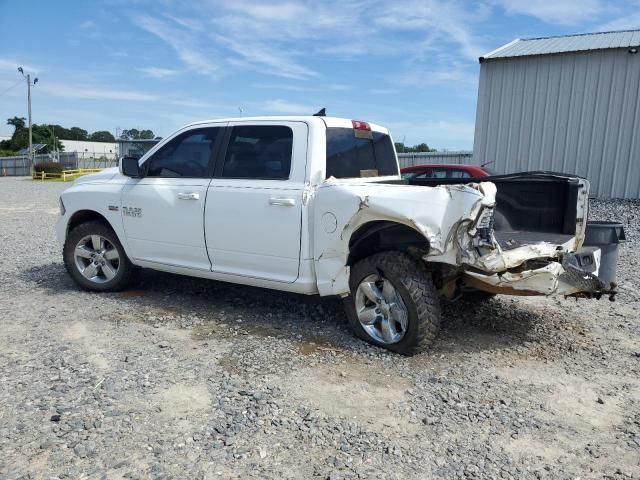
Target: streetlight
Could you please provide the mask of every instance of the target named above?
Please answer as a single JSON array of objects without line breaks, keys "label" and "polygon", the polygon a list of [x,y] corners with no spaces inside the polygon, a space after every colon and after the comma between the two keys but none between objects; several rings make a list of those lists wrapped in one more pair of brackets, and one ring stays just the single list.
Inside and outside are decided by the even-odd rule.
[{"label": "streetlight", "polygon": [[29,133],[29,159],[32,164],[33,162],[33,158],[32,135],[32,125],[31,102],[31,87],[38,83],[38,78],[35,78],[31,83],[31,74],[25,74],[22,67],[18,67],[18,70],[23,76],[26,79],[28,88],[28,111]]}]

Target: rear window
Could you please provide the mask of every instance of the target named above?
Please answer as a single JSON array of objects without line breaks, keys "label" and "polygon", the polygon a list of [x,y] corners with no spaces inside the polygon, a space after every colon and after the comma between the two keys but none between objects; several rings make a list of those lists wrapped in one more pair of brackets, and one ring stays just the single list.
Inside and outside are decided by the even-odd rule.
[{"label": "rear window", "polygon": [[327,128],[327,154],[326,177],[347,178],[397,175],[399,174],[394,147],[389,136],[378,132],[371,132],[371,138],[362,138],[362,135],[356,136],[356,130],[349,128]]}]

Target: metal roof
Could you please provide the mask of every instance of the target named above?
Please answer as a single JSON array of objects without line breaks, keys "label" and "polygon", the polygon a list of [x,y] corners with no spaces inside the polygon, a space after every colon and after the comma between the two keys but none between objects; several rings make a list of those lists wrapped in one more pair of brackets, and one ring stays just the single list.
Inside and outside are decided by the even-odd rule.
[{"label": "metal roof", "polygon": [[595,50],[621,48],[640,47],[640,30],[627,30],[620,31],[580,34],[562,36],[521,39],[517,39],[481,57],[480,61],[487,59],[542,55],[562,53]]}]

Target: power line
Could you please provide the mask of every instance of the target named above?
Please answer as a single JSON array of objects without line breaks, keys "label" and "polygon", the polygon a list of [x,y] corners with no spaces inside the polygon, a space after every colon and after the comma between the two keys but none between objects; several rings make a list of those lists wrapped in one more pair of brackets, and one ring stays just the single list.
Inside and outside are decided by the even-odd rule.
[{"label": "power line", "polygon": [[20,84],[23,80],[19,80],[18,82],[1,92],[0,91],[0,96],[3,95],[13,88]]}]

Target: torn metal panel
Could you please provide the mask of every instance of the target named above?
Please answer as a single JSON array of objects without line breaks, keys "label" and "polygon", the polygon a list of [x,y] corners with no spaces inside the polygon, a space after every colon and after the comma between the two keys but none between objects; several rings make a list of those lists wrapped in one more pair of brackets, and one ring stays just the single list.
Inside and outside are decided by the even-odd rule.
[{"label": "torn metal panel", "polygon": [[[335,232],[329,233],[318,227],[314,228],[314,252],[320,294],[348,294],[348,273],[347,260],[349,252],[349,241],[354,232],[367,223],[377,221],[388,221],[404,225],[417,231],[426,239],[429,245],[429,255],[434,257],[434,261],[459,265],[458,239],[454,238],[462,223],[473,227],[483,208],[492,208],[495,203],[495,186],[490,183],[428,187],[367,183],[337,181],[329,179],[319,187],[312,197],[317,218],[321,218],[327,211],[336,217],[338,227]],[[471,248],[472,236],[464,239]]]},{"label": "torn metal panel", "polygon": [[490,182],[442,185],[433,187],[359,182],[357,178],[350,181],[330,179],[318,187],[313,197],[315,213],[321,217],[329,212],[337,218],[337,227],[333,233],[319,228],[314,229],[314,251],[319,253],[314,255],[320,295],[345,295],[349,293],[349,242],[353,234],[369,222],[387,221],[406,226],[420,233],[425,239],[429,247],[423,258],[426,262],[453,266],[467,286],[488,292],[518,295],[570,295],[582,292],[601,292],[607,290],[593,273],[589,273],[565,262],[567,255],[580,247],[584,237],[585,223],[579,220],[586,218],[588,199],[588,181],[581,180],[576,209],[576,235],[565,235],[561,245],[550,241],[539,241],[504,250],[497,241],[493,232],[494,212],[496,205],[496,186]]}]

